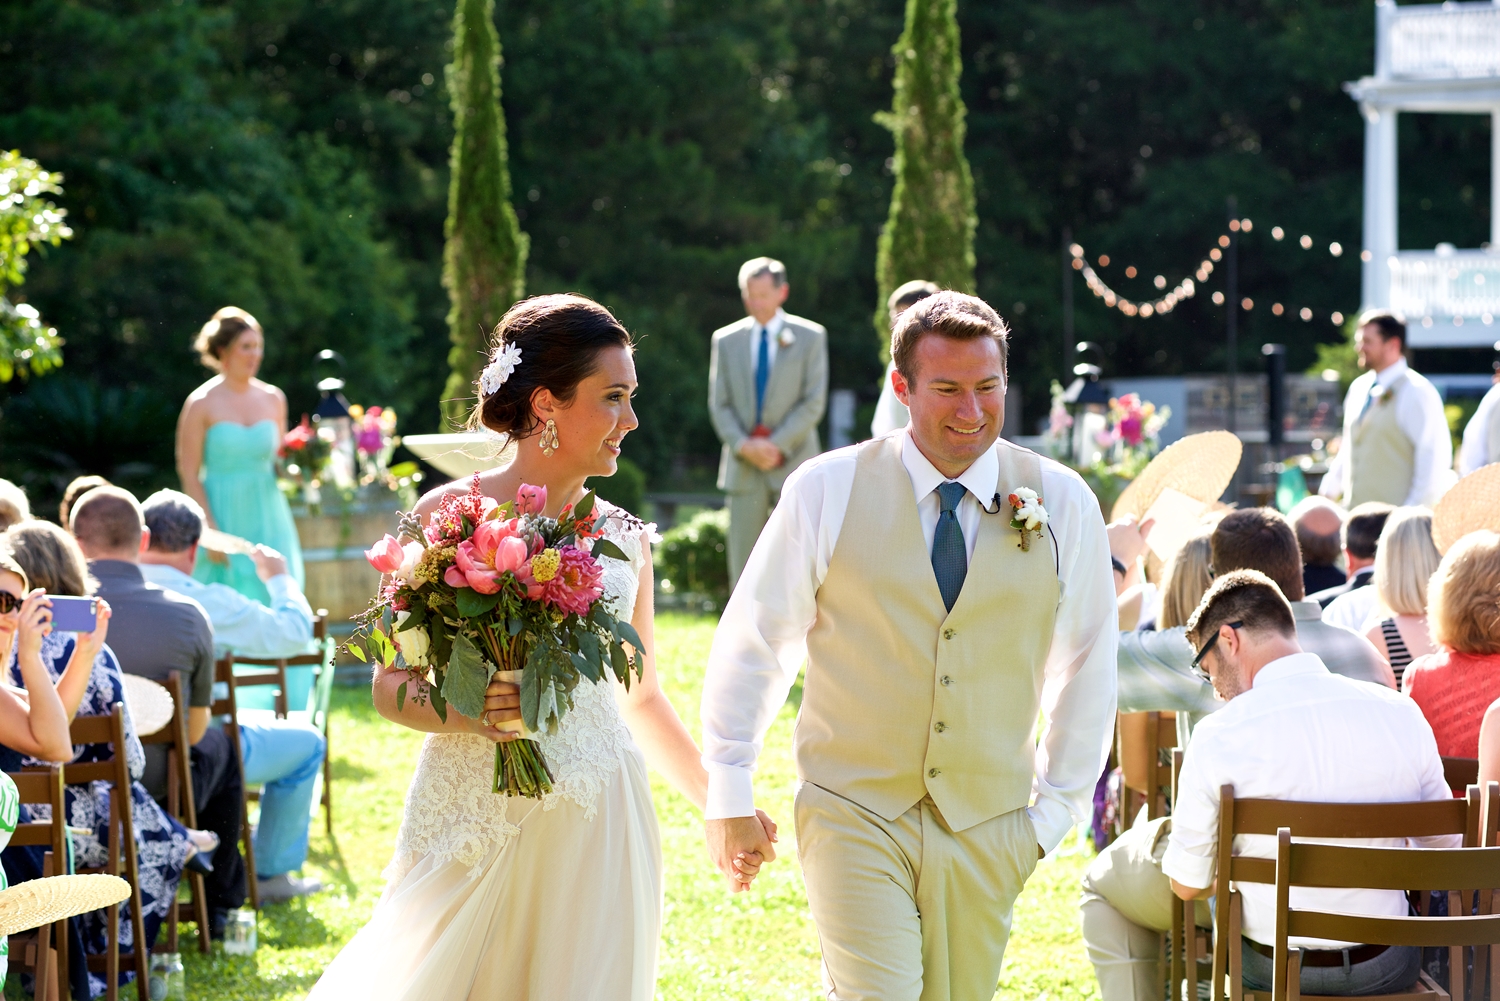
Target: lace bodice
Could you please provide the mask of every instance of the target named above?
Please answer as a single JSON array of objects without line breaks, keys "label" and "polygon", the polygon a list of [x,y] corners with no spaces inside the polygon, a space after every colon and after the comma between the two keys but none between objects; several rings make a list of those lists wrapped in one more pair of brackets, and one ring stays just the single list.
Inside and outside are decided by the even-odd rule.
[{"label": "lace bodice", "polygon": [[[455,861],[474,867],[494,847],[520,832],[518,824],[535,804],[530,800],[515,801],[492,791],[494,743],[475,734],[431,734],[425,739],[408,795],[394,856],[384,875],[393,882],[400,880],[419,858],[430,855],[437,862]],[[584,680],[573,690],[573,708],[563,717],[555,733],[538,735],[539,744],[554,778],[554,791],[542,800],[539,808],[552,811],[565,798],[582,808],[587,820],[594,820],[597,797],[619,767],[620,754],[631,747],[631,738],[616,704],[613,684]],[[608,517],[603,534],[621,548],[630,561],[602,559],[604,599],[617,617],[628,620],[635,608],[638,577],[648,553],[644,543],[655,527],[642,525],[618,507],[599,501],[600,511]]]}]

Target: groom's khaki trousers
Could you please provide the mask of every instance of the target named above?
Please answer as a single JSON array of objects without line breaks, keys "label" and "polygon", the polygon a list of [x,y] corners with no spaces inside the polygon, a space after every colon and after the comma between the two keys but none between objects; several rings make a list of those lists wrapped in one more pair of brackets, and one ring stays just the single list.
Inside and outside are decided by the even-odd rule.
[{"label": "groom's khaki trousers", "polygon": [[820,936],[828,998],[834,1001],[991,1001],[995,993],[1015,899],[1039,861],[1035,829],[1023,808],[954,833],[928,797],[892,822],[812,783],[802,782],[796,794],[795,813],[798,847],[812,914]]}]

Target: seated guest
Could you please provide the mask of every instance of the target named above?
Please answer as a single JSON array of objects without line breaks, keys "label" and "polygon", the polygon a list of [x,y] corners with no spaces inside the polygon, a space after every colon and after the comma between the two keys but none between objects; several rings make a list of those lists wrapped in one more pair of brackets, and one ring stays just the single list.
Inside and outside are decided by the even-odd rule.
[{"label": "seated guest", "polygon": [[70,516],[72,508],[83,494],[97,487],[113,485],[106,478],[96,475],[85,475],[74,478],[66,487],[59,504],[59,525],[66,527],[70,524]]},{"label": "seated guest", "polygon": [[[312,637],[312,611],[282,557],[264,546],[257,546],[252,559],[273,600],[269,608],[225,584],[200,582],[191,576],[205,522],[202,509],[194,499],[175,490],[161,490],[147,498],[142,507],[150,545],[140,554],[141,571],[147,581],[197,600],[209,615],[217,648],[252,658],[279,658],[304,652]],[[255,838],[258,890],[262,900],[280,900],[321,890],[319,882],[290,875],[306,862],[308,830],[314,787],[323,761],[325,742],[316,728],[287,720],[259,719],[246,710],[239,719],[246,783],[263,786]]]},{"label": "seated guest", "polygon": [[[238,845],[241,821],[242,783],[240,764],[225,733],[209,726],[214,676],[213,632],[206,613],[196,601],[146,582],[137,563],[149,540],[136,498],[119,487],[101,486],[82,494],[70,513],[72,533],[89,562],[89,570],[98,581],[98,592],[114,609],[111,645],[123,670],[162,682],[172,670],[181,673],[187,700],[191,774],[198,822],[221,838],[206,883],[214,933],[221,934],[228,910],[241,906],[245,898],[244,868]],[[166,797],[166,749],[161,745],[149,745],[142,782],[159,802]]]},{"label": "seated guest", "polygon": [[1406,670],[1405,689],[1431,725],[1441,755],[1470,758],[1479,756],[1479,730],[1486,708],[1500,696],[1500,533],[1478,530],[1459,539],[1444,556],[1429,586],[1429,622],[1437,652],[1414,660]]},{"label": "seated guest", "polygon": [[1156,625],[1157,629],[1170,629],[1184,626],[1213,581],[1211,566],[1212,551],[1211,547],[1212,527],[1206,528],[1186,541],[1168,563],[1163,576],[1161,610]]},{"label": "seated guest", "polygon": [[[1185,751],[1172,817],[1134,827],[1091,863],[1083,881],[1083,934],[1105,1001],[1157,999],[1158,932],[1169,927],[1172,899],[1203,899],[1215,892],[1220,786],[1231,785],[1238,797],[1329,802],[1389,802],[1439,800],[1448,794],[1432,733],[1410,702],[1391,690],[1338,677],[1298,643],[1298,622],[1278,585],[1255,570],[1220,574],[1190,621],[1187,634],[1225,707],[1200,723]],[[1343,995],[1398,992],[1416,981],[1420,968],[1420,949],[1293,938],[1290,945],[1304,949],[1300,987],[1304,994]],[[1270,942],[1274,939],[1274,886],[1241,883],[1243,942],[1230,945],[1241,950],[1244,986],[1263,992],[1271,986]],[[1406,915],[1406,897],[1398,891],[1292,889],[1293,906],[1354,914]],[[1274,838],[1246,838],[1239,854],[1274,858]],[[1354,842],[1405,847],[1405,840]],[[1453,839],[1432,839],[1427,846],[1448,846]]]},{"label": "seated guest", "polygon": [[1432,653],[1435,649],[1429,636],[1427,613],[1429,579],[1437,569],[1441,558],[1432,537],[1432,511],[1422,507],[1402,507],[1392,513],[1382,532],[1375,562],[1374,588],[1381,606],[1373,618],[1383,611],[1389,613],[1372,624],[1365,623],[1365,634],[1391,666],[1399,686],[1404,670],[1413,659]]},{"label": "seated guest", "polygon": [[11,481],[0,479],[0,532],[15,524],[29,520],[31,517],[28,498],[23,490]]},{"label": "seated guest", "polygon": [[[1317,654],[1330,671],[1355,679],[1396,687],[1391,669],[1367,639],[1353,631],[1323,623],[1317,602],[1303,600],[1300,554],[1295,535],[1284,517],[1270,507],[1231,511],[1217,523],[1210,538],[1212,568],[1217,575],[1240,569],[1258,570],[1276,583],[1291,603],[1300,644],[1309,652]],[[1208,684],[1191,671],[1193,652],[1182,628],[1120,634],[1118,650],[1118,703],[1120,712],[1175,711],[1196,714],[1213,711],[1213,699]]]},{"label": "seated guest", "polygon": [[1313,494],[1296,504],[1287,515],[1295,531],[1303,561],[1304,592],[1310,595],[1344,584],[1347,579],[1345,573],[1336,566],[1342,547],[1341,535],[1344,521],[1343,509],[1326,498]]},{"label": "seated guest", "polygon": [[1365,621],[1376,605],[1379,596],[1369,587],[1373,582],[1375,556],[1378,550],[1378,540],[1388,516],[1396,508],[1381,502],[1367,502],[1356,507],[1348,514],[1342,533],[1344,555],[1349,578],[1345,584],[1315,593],[1309,596],[1324,608],[1324,621],[1360,632],[1365,628]]},{"label": "seated guest", "polygon": [[1481,787],[1486,789],[1490,781],[1500,781],[1500,699],[1496,699],[1486,710],[1480,727],[1479,748],[1479,771],[1478,780]]},{"label": "seated guest", "polygon": [[[134,835],[143,876],[141,888],[144,924],[148,946],[152,945],[172,903],[184,866],[197,857],[197,870],[207,872],[206,862],[219,839],[209,831],[190,831],[165,812],[139,781],[146,757],[127,708],[125,757],[133,780],[131,802]],[[119,664],[106,641],[110,608],[101,600],[100,625],[93,633],[50,632],[42,640],[41,659],[56,684],[70,717],[109,715],[115,703],[126,701]],[[13,526],[0,541],[33,582],[51,595],[83,596],[92,593],[95,583],[88,575],[85,559],[71,536],[51,522],[34,520]],[[65,787],[68,821],[75,829],[73,844],[77,866],[101,866],[106,864],[110,809],[108,786],[102,782]],[[87,954],[105,955],[108,947],[108,911],[100,910],[79,916],[80,945]],[[13,771],[41,763],[0,741],[0,770]],[[74,747],[73,762],[101,760],[113,754],[106,744]],[[127,903],[118,918],[122,940],[132,941],[133,929]],[[14,685],[24,685],[16,658],[10,660],[7,680]],[[105,981],[96,975],[92,986],[95,996],[105,990]],[[7,865],[25,871],[26,863],[7,859]],[[38,868],[29,878],[42,875]]]}]

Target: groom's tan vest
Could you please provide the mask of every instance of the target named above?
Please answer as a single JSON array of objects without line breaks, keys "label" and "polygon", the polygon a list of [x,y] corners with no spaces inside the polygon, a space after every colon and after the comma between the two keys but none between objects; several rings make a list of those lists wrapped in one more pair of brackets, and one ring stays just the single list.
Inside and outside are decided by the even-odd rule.
[{"label": "groom's tan vest", "polygon": [[861,445],[849,506],[817,602],[817,617],[808,637],[809,662],[793,746],[799,776],[893,821],[928,795],[955,832],[1028,805],[1032,788],[1039,700],[1059,594],[1055,546],[1047,531],[1023,553],[1005,496],[1023,485],[1041,492],[1040,460],[1032,451],[998,441],[1000,514],[983,514],[963,588],[951,612],[945,611],[920,525],[910,478],[901,460],[900,434]]},{"label": "groom's tan vest", "polygon": [[1344,446],[1353,450],[1350,459],[1350,495],[1345,501],[1350,508],[1366,502],[1378,501],[1396,505],[1404,504],[1411,489],[1415,473],[1415,446],[1398,424],[1397,415],[1401,408],[1417,405],[1413,397],[1416,391],[1407,375],[1401,375],[1386,391],[1385,397],[1372,403],[1352,428],[1352,442],[1346,442]]}]

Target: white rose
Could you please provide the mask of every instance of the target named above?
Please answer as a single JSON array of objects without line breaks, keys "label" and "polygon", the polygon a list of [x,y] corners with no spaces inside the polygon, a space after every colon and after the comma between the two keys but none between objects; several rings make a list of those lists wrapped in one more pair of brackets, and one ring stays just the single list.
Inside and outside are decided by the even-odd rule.
[{"label": "white rose", "polygon": [[[430,636],[422,626],[411,629],[394,631],[393,640],[408,665],[415,667],[427,666],[430,647]],[[398,625],[409,613],[398,613]]]}]

